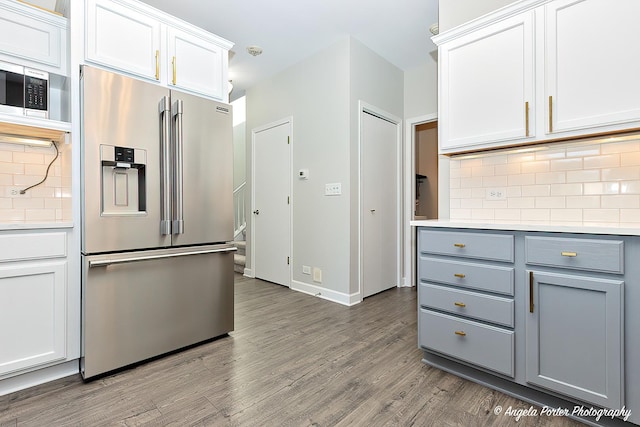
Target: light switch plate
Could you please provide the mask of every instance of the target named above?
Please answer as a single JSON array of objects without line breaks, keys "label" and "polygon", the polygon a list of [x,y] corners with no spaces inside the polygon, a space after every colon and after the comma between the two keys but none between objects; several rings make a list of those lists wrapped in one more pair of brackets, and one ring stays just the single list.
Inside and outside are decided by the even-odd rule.
[{"label": "light switch plate", "polygon": [[328,183],[326,184],[325,185],[325,195],[329,196],[332,195],[340,195],[342,194],[341,189],[341,183]]}]

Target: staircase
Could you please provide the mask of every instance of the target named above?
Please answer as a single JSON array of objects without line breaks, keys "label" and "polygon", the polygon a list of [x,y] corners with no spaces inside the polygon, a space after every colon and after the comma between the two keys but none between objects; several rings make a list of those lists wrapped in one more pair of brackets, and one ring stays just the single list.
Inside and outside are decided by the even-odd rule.
[{"label": "staircase", "polygon": [[246,263],[246,241],[242,240],[243,241],[235,241],[233,242],[237,249],[237,250],[234,254],[234,271],[243,275]]}]

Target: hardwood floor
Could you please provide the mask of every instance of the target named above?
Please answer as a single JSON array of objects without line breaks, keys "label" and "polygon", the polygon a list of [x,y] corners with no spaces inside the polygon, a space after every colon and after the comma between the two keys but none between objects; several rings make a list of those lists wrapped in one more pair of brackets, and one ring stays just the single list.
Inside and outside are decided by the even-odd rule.
[{"label": "hardwood floor", "polygon": [[423,364],[416,336],[416,292],[409,288],[393,289],[374,296],[353,307],[346,307],[268,283],[236,275],[236,328],[229,336],[142,364],[134,368],[84,384],[78,375],[12,394],[0,397],[0,426],[100,426],[104,425],[285,426],[528,426],[572,426],[580,424],[565,418],[525,417],[518,422],[512,417],[492,414],[495,406],[529,409],[530,405]]}]

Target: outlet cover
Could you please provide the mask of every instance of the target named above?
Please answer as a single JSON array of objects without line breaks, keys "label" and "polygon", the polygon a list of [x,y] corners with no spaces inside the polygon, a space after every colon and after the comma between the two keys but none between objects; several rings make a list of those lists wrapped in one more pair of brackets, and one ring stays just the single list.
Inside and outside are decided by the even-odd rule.
[{"label": "outlet cover", "polygon": [[342,195],[341,188],[341,183],[328,183],[326,184],[325,185],[325,195],[328,196]]},{"label": "outlet cover", "polygon": [[28,192],[24,194],[20,194],[20,191],[24,188],[22,187],[15,187],[11,186],[13,187],[6,187],[5,193],[5,197],[10,198],[29,198],[30,196]]},{"label": "outlet cover", "polygon": [[320,268],[314,267],[313,270],[313,281],[317,283],[322,283],[322,271]]},{"label": "outlet cover", "polygon": [[488,188],[486,191],[486,200],[491,200],[495,201],[498,200],[506,200],[506,188]]}]

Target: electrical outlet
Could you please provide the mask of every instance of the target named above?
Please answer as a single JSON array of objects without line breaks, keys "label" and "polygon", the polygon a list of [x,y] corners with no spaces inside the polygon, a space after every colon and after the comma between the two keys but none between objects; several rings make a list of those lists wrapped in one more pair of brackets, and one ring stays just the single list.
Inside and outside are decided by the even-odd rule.
[{"label": "electrical outlet", "polygon": [[303,265],[302,269],[302,273],[310,275],[311,273],[311,267],[309,266]]},{"label": "electrical outlet", "polygon": [[22,194],[19,192],[23,189],[19,187],[6,187],[5,193],[5,197],[12,198],[22,198],[29,197],[28,193]]},{"label": "electrical outlet", "polygon": [[486,200],[490,200],[494,201],[499,200],[506,200],[506,189],[504,188],[488,188],[486,191]]},{"label": "electrical outlet", "polygon": [[317,283],[322,283],[322,271],[320,268],[314,267],[313,270],[313,281]]},{"label": "electrical outlet", "polygon": [[341,183],[327,183],[329,184],[325,184],[325,195],[329,196],[332,195],[341,195]]}]

